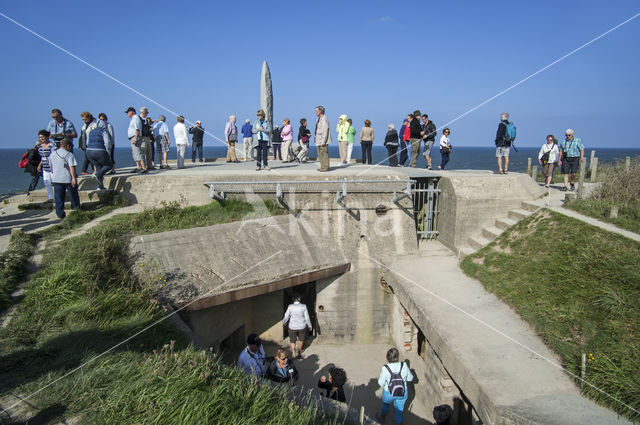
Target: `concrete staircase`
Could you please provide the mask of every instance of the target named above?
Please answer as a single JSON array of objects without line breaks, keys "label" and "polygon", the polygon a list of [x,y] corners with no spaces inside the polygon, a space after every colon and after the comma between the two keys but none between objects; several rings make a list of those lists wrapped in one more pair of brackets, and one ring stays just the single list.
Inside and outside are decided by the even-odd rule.
[{"label": "concrete staircase", "polygon": [[541,208],[535,202],[526,201],[522,203],[520,208],[514,209],[508,212],[506,217],[497,218],[494,224],[481,229],[480,233],[469,238],[466,245],[459,247],[457,251],[458,257],[461,258],[474,253],[486,246],[490,243],[506,230],[517,223],[521,220],[529,216]]}]

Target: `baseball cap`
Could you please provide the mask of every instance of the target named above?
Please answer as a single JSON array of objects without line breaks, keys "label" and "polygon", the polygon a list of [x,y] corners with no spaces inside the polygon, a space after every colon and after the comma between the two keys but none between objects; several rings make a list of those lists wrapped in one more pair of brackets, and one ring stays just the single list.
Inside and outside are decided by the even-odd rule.
[{"label": "baseball cap", "polygon": [[195,124],[201,124],[201,121],[197,120],[196,122],[195,120]]},{"label": "baseball cap", "polygon": [[125,112],[125,113],[134,112],[134,113],[136,112],[135,108],[131,107],[129,107]]},{"label": "baseball cap", "polygon": [[247,336],[247,344],[250,345],[261,345],[261,341],[262,342],[260,338],[257,334],[253,333]]}]

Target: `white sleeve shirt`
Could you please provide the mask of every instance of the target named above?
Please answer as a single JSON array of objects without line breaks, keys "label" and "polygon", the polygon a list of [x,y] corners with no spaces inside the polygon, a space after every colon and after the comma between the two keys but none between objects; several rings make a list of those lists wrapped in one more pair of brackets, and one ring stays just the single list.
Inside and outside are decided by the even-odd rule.
[{"label": "white sleeve shirt", "polygon": [[385,366],[388,366],[392,372],[396,373],[401,370],[400,374],[405,384],[405,390],[406,388],[406,382],[411,382],[414,378],[409,368],[406,363],[402,362],[397,362],[393,363],[388,363],[387,365],[383,366],[379,377],[378,382],[381,388],[387,390],[388,386],[391,376],[389,372]]},{"label": "white sleeve shirt", "polygon": [[307,327],[312,327],[308,311],[306,305],[297,301],[287,307],[283,321],[284,325],[288,324],[289,329],[294,330],[301,330]]}]

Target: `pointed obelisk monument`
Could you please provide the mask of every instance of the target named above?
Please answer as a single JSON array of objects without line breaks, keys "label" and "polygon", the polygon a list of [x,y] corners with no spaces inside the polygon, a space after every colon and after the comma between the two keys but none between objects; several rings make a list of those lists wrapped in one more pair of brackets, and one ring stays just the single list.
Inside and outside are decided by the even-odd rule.
[{"label": "pointed obelisk monument", "polygon": [[265,110],[266,117],[265,117],[271,128],[273,129],[273,103],[272,82],[269,67],[265,60],[262,65],[261,79],[260,92],[260,101],[261,109]]}]

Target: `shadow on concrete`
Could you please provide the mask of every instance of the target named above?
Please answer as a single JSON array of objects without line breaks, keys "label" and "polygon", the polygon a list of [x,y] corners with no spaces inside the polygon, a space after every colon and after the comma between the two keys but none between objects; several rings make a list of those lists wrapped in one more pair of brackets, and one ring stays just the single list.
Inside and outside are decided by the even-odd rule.
[{"label": "shadow on concrete", "polygon": [[67,408],[65,406],[56,403],[49,406],[39,411],[36,415],[24,420],[6,422],[7,425],[44,425],[49,423],[54,420],[59,418],[66,412]]},{"label": "shadow on concrete", "polygon": [[5,215],[0,218],[0,236],[11,234],[11,229],[19,227],[23,229],[26,232],[33,231],[59,221],[55,214],[52,215],[52,210],[48,209],[44,210],[25,210],[15,214]]}]

